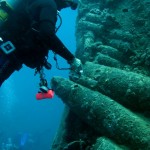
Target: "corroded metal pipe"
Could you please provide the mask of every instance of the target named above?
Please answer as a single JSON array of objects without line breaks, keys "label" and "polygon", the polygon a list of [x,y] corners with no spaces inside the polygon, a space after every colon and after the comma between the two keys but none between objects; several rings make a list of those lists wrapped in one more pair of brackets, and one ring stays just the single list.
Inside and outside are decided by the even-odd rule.
[{"label": "corroded metal pipe", "polygon": [[52,87],[55,91],[58,96],[63,100],[63,102],[67,104],[73,112],[77,114],[80,118],[88,124],[96,131],[99,133],[109,137],[117,141],[134,149],[141,149],[145,150],[150,149],[150,131],[149,124],[124,107],[108,97],[103,95],[99,92],[93,91],[87,88],[77,84],[69,80],[63,78],[57,77],[56,77],[52,79]]},{"label": "corroded metal pipe", "polygon": [[127,148],[125,147],[120,147],[115,143],[109,139],[105,137],[101,137],[97,138],[95,145],[94,143],[92,149],[93,150],[127,150]]},{"label": "corroded metal pipe", "polygon": [[87,62],[84,66],[84,72],[86,76],[97,81],[98,81],[97,88],[98,91],[108,96],[122,104],[132,109],[137,110],[150,110],[150,78],[136,73],[130,72],[115,68],[96,64],[89,62]]}]

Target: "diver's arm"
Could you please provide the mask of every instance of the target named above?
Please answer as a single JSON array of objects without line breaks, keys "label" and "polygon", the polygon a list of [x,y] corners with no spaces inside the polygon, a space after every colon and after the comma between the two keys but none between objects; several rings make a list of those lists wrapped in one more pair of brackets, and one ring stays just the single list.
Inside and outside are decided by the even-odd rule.
[{"label": "diver's arm", "polygon": [[51,5],[47,5],[41,8],[39,22],[39,28],[40,34],[43,40],[45,41],[49,48],[58,54],[62,57],[67,60],[71,67],[71,70],[79,75],[81,75],[83,71],[82,70],[82,64],[80,60],[76,58],[75,57],[64,45],[59,39],[56,35],[55,32],[55,27],[57,19],[57,11],[56,2],[55,4],[53,0],[53,2],[49,4]]},{"label": "diver's arm", "polygon": [[50,38],[53,43],[51,45],[51,49],[62,57],[69,62],[73,60],[75,57],[65,46],[55,34],[52,36],[52,34]]},{"label": "diver's arm", "polygon": [[57,9],[55,4],[51,3],[51,7],[50,5],[45,7],[42,7],[42,8],[40,12],[40,23],[39,28],[40,34],[42,38],[50,48],[52,50],[68,61],[68,62],[73,60],[75,58],[73,54],[69,51],[57,36],[56,37],[55,31],[55,27],[57,19]]}]

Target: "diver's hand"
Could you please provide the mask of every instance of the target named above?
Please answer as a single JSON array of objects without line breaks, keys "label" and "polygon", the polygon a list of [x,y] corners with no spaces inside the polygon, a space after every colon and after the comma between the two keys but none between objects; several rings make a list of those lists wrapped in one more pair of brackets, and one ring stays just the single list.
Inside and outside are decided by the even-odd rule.
[{"label": "diver's hand", "polygon": [[69,63],[71,67],[70,77],[71,76],[76,76],[78,79],[83,73],[83,69],[81,61],[77,58],[74,58],[73,61],[69,62]]}]

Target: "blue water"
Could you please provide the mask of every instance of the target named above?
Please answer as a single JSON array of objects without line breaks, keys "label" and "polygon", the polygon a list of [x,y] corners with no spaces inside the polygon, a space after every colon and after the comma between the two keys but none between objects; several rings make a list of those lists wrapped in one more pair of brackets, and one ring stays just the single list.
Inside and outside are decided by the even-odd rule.
[{"label": "blue water", "polygon": [[[38,76],[34,77],[34,70],[31,69],[24,66],[19,72],[15,72],[2,86],[0,89],[0,121],[0,147],[3,142],[10,138],[15,142],[21,140],[21,138],[16,138],[24,134],[28,134],[28,143],[30,144],[30,148],[27,148],[27,150],[33,149],[40,150],[49,150],[50,145],[52,142],[59,125],[64,106],[62,102],[56,95],[52,100],[48,100],[38,101],[35,99],[35,95],[38,90],[38,86],[39,80]],[[58,35],[63,42],[69,49],[73,54],[75,51],[75,35],[74,37],[75,29],[75,19],[77,12],[70,9],[66,9],[61,11],[61,15],[63,20],[63,23],[61,27],[58,32]],[[68,71],[59,71],[55,68],[55,64],[53,58],[53,54],[54,53],[50,52],[49,59],[53,66],[51,71],[45,71],[47,80],[50,84],[50,79],[54,76],[59,76],[68,77]],[[58,61],[61,67],[69,67],[65,60],[58,56]]]}]

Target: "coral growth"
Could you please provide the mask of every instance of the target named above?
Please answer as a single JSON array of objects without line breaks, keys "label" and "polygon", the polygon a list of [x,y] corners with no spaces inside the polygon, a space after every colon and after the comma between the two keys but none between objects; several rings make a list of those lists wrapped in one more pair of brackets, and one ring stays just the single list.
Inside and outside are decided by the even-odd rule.
[{"label": "coral growth", "polygon": [[77,80],[70,78],[71,80],[56,77],[52,79],[52,86],[56,93],[64,102],[69,108],[62,122],[63,126],[61,126],[52,146],[52,150],[78,150],[122,150],[120,149],[127,150],[150,150],[150,89],[150,43],[149,39],[150,35],[150,22],[149,18],[150,14],[150,2],[147,0],[121,0],[80,0],[78,12],[76,31],[77,47],[76,56],[82,60],[84,68],[84,75]]}]

